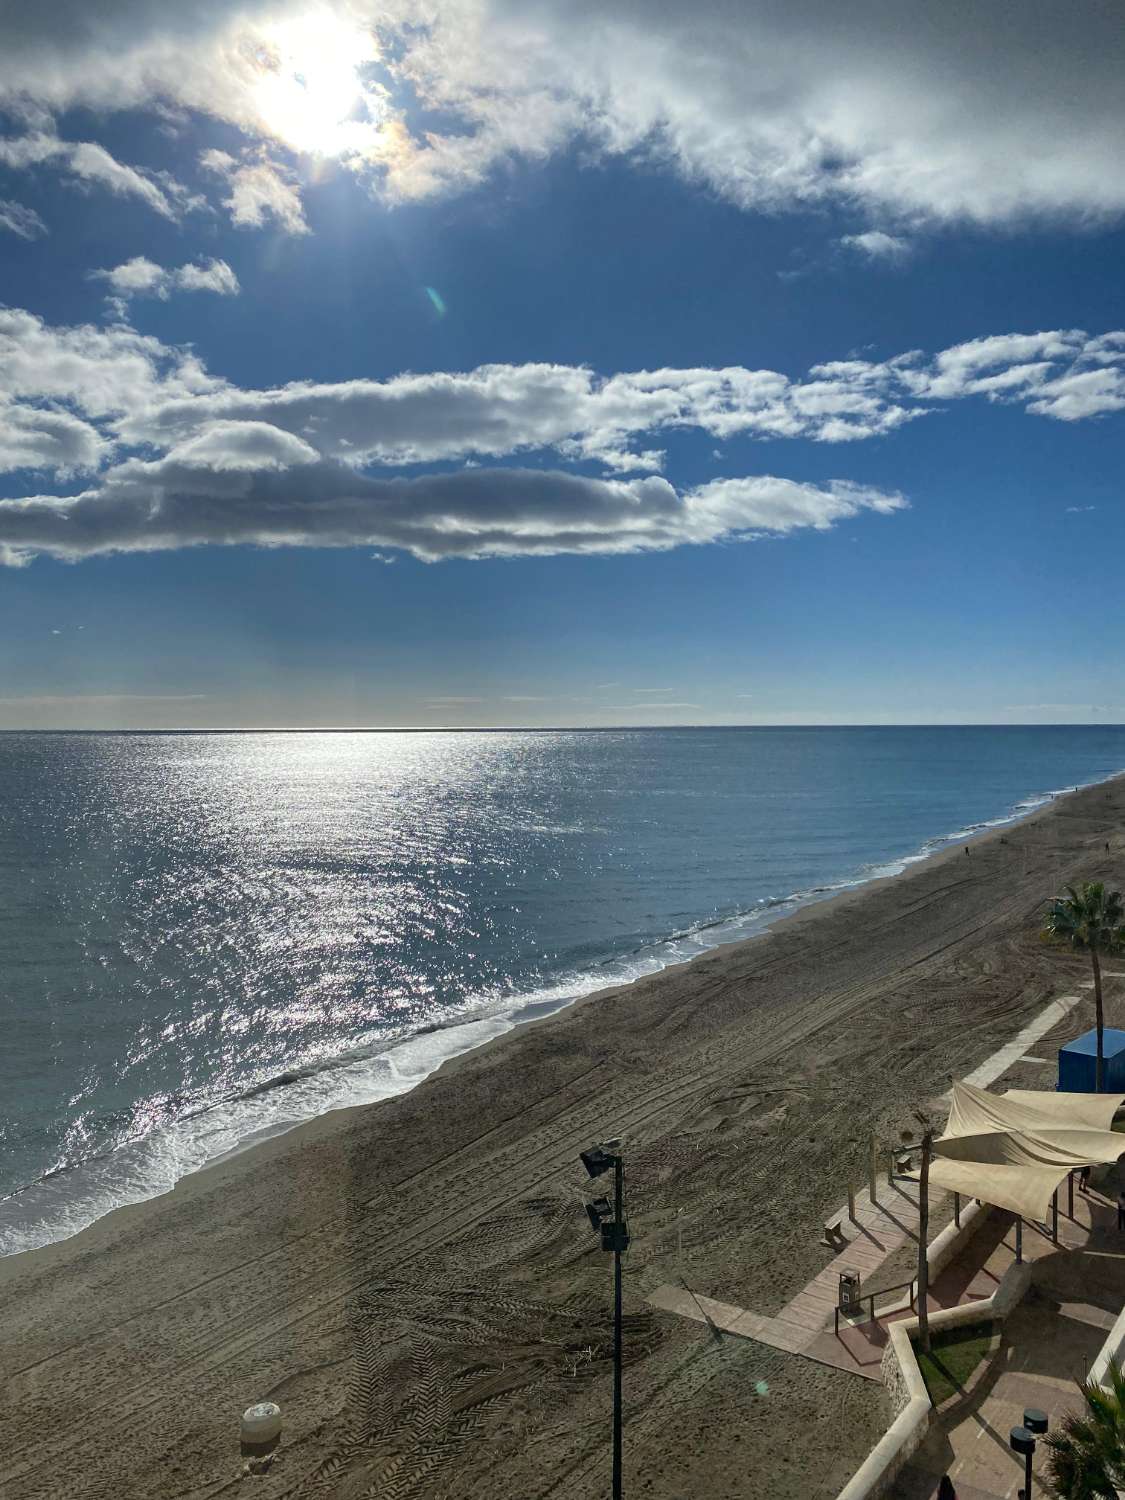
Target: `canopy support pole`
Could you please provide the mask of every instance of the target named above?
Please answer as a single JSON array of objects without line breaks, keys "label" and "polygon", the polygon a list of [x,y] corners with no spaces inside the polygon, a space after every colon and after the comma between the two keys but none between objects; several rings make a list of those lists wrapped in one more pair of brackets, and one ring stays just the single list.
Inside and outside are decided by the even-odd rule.
[{"label": "canopy support pole", "polygon": [[876,1137],[872,1134],[870,1142],[869,1183],[869,1192],[870,1200],[873,1205],[877,1203],[878,1144]]},{"label": "canopy support pole", "polygon": [[1052,1196],[1052,1239],[1057,1245],[1059,1241],[1058,1224],[1059,1213],[1058,1202],[1058,1190],[1056,1188]]},{"label": "canopy support pole", "polygon": [[956,1226],[960,1228],[960,1217],[961,1201],[959,1192],[954,1192],[954,1221]]},{"label": "canopy support pole", "polygon": [[1073,1169],[1068,1174],[1068,1215],[1073,1222],[1074,1219],[1074,1180]]},{"label": "canopy support pole", "polygon": [[1015,1258],[1017,1264],[1022,1263],[1022,1235],[1023,1221],[1021,1215],[1017,1215],[1016,1219],[1015,1236],[1016,1253]]}]

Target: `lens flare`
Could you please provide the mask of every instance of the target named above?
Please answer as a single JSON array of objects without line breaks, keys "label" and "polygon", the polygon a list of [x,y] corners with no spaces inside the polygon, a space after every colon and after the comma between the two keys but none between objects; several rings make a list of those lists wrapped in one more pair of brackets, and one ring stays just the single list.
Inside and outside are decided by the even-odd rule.
[{"label": "lens flare", "polygon": [[447,309],[444,300],[438,291],[434,287],[426,286],[424,290],[431,304],[440,319],[446,316]]}]

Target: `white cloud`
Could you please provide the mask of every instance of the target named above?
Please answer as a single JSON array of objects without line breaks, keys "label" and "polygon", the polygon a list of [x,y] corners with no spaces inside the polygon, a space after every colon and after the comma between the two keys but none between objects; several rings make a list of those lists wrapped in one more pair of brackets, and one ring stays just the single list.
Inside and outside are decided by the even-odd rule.
[{"label": "white cloud", "polygon": [[154,338],[120,327],[105,329],[89,325],[55,328],[25,310],[0,308],[0,398],[42,406],[64,403],[95,423],[168,400],[201,396],[224,384],[208,376],[191,351],[171,348]]},{"label": "white cloud", "polygon": [[187,263],[177,268],[165,269],[143,256],[137,256],[113,268],[91,272],[91,278],[107,281],[118,300],[135,296],[154,296],[166,301],[173,291],[208,291],[221,295],[236,295],[241,290],[235,273],[226,261],[218,259],[200,263]]},{"label": "white cloud", "polygon": [[221,421],[210,424],[201,433],[173,447],[168,454],[169,460],[219,471],[264,471],[285,469],[298,464],[315,463],[320,455],[310,445],[294,435],[262,422]]},{"label": "white cloud", "polygon": [[[896,225],[968,219],[992,225],[1047,214],[1071,225],[1125,212],[1125,178],[1119,162],[1125,106],[1120,87],[1120,15],[1101,0],[1023,6],[937,6],[922,0],[792,0],[786,6],[701,0],[687,8],[664,0],[396,0],[205,0],[173,10],[159,0],[98,7],[67,0],[10,8],[0,64],[0,102],[33,118],[75,105],[137,109],[158,101],[230,121],[254,141],[275,139],[294,149],[340,157],[394,198],[407,199],[473,187],[513,158],[536,162],[571,146],[661,163],[739,205],[775,208],[833,200],[863,209],[890,233]],[[393,101],[410,91],[428,111],[424,129]],[[368,64],[380,56],[392,92],[371,81]]]},{"label": "white cloud", "polygon": [[25,170],[51,163],[80,183],[100,185],[116,195],[137,197],[164,218],[176,219],[181,211],[198,204],[177,181],[165,174],[156,177],[117,161],[103,146],[93,142],[67,142],[46,130],[19,137],[0,137],[0,163],[16,170]]},{"label": "white cloud", "polygon": [[0,400],[0,472],[27,469],[42,469],[66,478],[76,472],[93,469],[111,450],[111,445],[94,426],[65,411],[26,406]]},{"label": "white cloud", "polygon": [[216,150],[203,152],[200,163],[204,168],[225,178],[229,187],[229,196],[223,201],[237,227],[261,227],[270,220],[291,235],[309,233],[298,189],[283,168],[264,155],[249,158],[239,163],[227,153]]},{"label": "white cloud", "polygon": [[845,248],[855,251],[870,260],[896,263],[901,262],[909,256],[911,249],[911,241],[901,236],[893,235],[881,230],[870,230],[862,233],[843,236],[840,242]]},{"label": "white cloud", "polygon": [[90,273],[92,277],[106,280],[116,293],[126,296],[141,294],[166,295],[167,274],[160,266],[143,256],[137,256],[113,268]]},{"label": "white cloud", "polygon": [[199,545],[236,545],[337,547],[386,546],[409,552],[421,560],[572,554],[623,554],[789,533],[802,525],[825,529],[836,519],[869,510],[885,514],[905,506],[901,497],[842,483],[819,486],[763,476],[679,493],[665,479],[607,480],[545,470],[476,469],[411,478],[371,478],[327,459],[283,468],[279,457],[253,470],[192,455],[149,461],[129,459],[109,471],[97,485],[74,497],[36,496],[0,503],[0,542],[20,558],[41,553],[72,561],[100,554],[162,550]]},{"label": "white cloud", "polygon": [[121,429],[130,441],[162,444],[210,419],[262,420],[309,437],[322,453],[354,463],[413,463],[509,455],[530,449],[554,448],[566,458],[595,461],[618,472],[660,469],[664,455],[659,449],[631,447],[636,435],[697,428],[717,437],[804,437],[831,442],[862,439],[890,432],[923,412],[909,393],[899,402],[893,377],[884,370],[878,377],[831,374],[798,383],[775,371],[669,369],[599,377],[587,368],[560,365],[485,365],[469,372],[397,376],[387,381],[357,380],[328,384],[297,382],[268,392],[217,387],[210,396],[147,406],[129,415]]},{"label": "white cloud", "polygon": [[177,289],[189,292],[206,291],[225,296],[238,295],[241,289],[236,274],[226,261],[218,258],[213,258],[205,262],[184,264],[172,273]]},{"label": "white cloud", "polygon": [[[0,541],[10,562],[38,549],[63,556],[220,542],[398,548],[425,559],[563,552],[629,552],[827,528],[867,511],[885,515],[903,506],[902,497],[839,481],[818,485],[760,475],[720,478],[684,491],[657,477],[626,477],[660,462],[652,449],[632,450],[638,440],[693,428],[718,438],[870,440],[949,401],[985,398],[1071,422],[1125,404],[1125,334],[1063,331],[988,336],[926,356],[917,351],[882,361],[851,359],[820,363],[799,380],[769,369],[670,369],[599,376],[586,368],[558,365],[490,365],[469,371],[244,390],[209,374],[189,350],[170,348],[125,326],[53,329],[27,312],[0,309],[0,465],[68,474],[114,462],[99,481],[74,498],[38,493],[0,508]],[[472,466],[527,452],[602,464],[603,477],[554,471]],[[109,273],[124,288],[158,288],[171,273],[139,257]],[[461,461],[461,472],[402,478],[371,470]]]},{"label": "white cloud", "polygon": [[0,229],[14,234],[21,238],[30,240],[47,233],[47,227],[39,215],[28,207],[12,200],[0,199]]}]

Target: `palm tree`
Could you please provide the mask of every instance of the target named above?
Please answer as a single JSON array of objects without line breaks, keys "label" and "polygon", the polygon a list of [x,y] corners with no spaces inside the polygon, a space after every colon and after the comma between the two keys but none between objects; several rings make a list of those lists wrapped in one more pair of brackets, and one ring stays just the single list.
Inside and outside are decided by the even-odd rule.
[{"label": "palm tree", "polygon": [[1125,1486],[1125,1374],[1117,1360],[1110,1360],[1107,1389],[1091,1381],[1079,1385],[1087,1408],[1083,1415],[1068,1414],[1062,1421],[1062,1431],[1046,1436],[1045,1443],[1049,1450],[1048,1475],[1060,1500],[1113,1500]]},{"label": "palm tree", "polygon": [[1085,883],[1078,892],[1071,886],[1066,887],[1066,895],[1054,899],[1046,919],[1043,935],[1051,940],[1067,944],[1076,950],[1090,952],[1093,970],[1096,1022],[1096,1058],[1095,1087],[1097,1092],[1102,1092],[1104,1067],[1103,1044],[1104,1022],[1100,954],[1116,951],[1125,946],[1125,905],[1120,891],[1107,892],[1102,882]]}]

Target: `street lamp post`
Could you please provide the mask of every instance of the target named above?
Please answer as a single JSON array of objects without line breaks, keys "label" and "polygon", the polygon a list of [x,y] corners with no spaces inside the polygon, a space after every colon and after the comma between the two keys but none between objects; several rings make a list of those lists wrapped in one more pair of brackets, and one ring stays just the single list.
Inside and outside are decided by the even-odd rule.
[{"label": "street lamp post", "polygon": [[1032,1469],[1034,1453],[1036,1448],[1036,1437],[1046,1432],[1048,1427],[1048,1419],[1045,1413],[1037,1409],[1026,1409],[1024,1413],[1023,1424],[1011,1428],[1009,1442],[1013,1451],[1023,1456],[1025,1461],[1025,1479],[1024,1486],[1018,1493],[1019,1500],[1032,1500]]},{"label": "street lamp post", "polygon": [[614,1199],[612,1205],[603,1197],[587,1203],[586,1210],[594,1230],[600,1234],[602,1251],[612,1251],[614,1258],[614,1353],[613,1388],[612,1500],[622,1500],[622,1255],[628,1246],[629,1240],[624,1209],[624,1165],[619,1141],[610,1141],[580,1153],[580,1158],[590,1177],[595,1178],[614,1168]]}]

